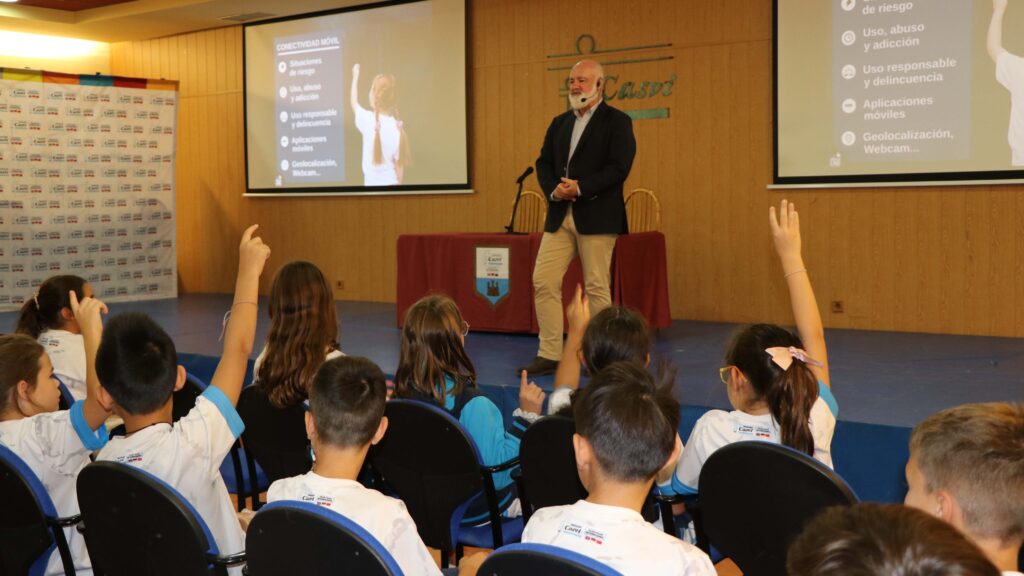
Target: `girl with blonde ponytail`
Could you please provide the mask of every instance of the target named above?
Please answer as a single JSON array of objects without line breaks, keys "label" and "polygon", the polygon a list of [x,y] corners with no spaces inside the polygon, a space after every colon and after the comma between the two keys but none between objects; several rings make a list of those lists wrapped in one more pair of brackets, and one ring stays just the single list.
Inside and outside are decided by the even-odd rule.
[{"label": "girl with blonde ponytail", "polygon": [[681,494],[696,494],[699,474],[705,460],[716,450],[730,443],[747,440],[757,440],[780,443],[812,456],[831,467],[831,441],[835,428],[838,409],[831,390],[823,326],[815,298],[802,257],[799,218],[794,205],[783,199],[778,214],[773,206],[768,213],[774,243],[788,288],[798,335],[776,325],[756,324],[742,329],[734,338],[725,356],[725,365],[719,371],[734,411],[711,410],[698,420],[678,462],[671,483],[672,491]]}]

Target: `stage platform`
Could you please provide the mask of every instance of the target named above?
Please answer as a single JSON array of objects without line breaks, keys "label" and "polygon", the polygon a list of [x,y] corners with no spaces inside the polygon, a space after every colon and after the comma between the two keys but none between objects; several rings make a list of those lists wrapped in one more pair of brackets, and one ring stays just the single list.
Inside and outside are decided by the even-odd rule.
[{"label": "stage platform", "polygon": [[[900,501],[904,495],[903,468],[907,455],[907,441],[911,428],[928,415],[947,407],[970,402],[1024,400],[1024,340],[1019,339],[838,330],[827,330],[833,390],[839,405],[839,423],[833,445],[836,469],[865,501]],[[658,333],[654,356],[669,358],[679,369],[675,390],[684,407],[681,431],[684,442],[696,419],[709,408],[728,408],[728,399],[716,373],[735,324],[677,321]],[[220,350],[221,320],[231,301],[227,294],[189,294],[177,299],[111,304],[111,312],[144,311],[158,321],[175,340],[183,365],[208,381]],[[514,368],[530,360],[536,352],[536,336],[473,332],[467,338],[467,349],[477,369],[481,387],[508,416],[518,403],[518,380]],[[346,354],[368,356],[389,373],[394,373],[398,360],[399,329],[394,327],[395,305],[361,302],[338,302],[342,349]],[[269,325],[262,299],[255,358]],[[0,333],[13,331],[17,313],[0,313]],[[553,378],[545,376],[536,382],[550,391]]]}]

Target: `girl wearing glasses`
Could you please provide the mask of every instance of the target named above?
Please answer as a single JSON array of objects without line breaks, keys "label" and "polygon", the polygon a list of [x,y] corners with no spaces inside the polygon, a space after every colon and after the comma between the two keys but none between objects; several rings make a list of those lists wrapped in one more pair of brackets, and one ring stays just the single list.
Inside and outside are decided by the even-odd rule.
[{"label": "girl wearing glasses", "polygon": [[[464,343],[469,328],[455,303],[444,295],[430,295],[419,300],[407,311],[402,331],[399,363],[395,376],[395,397],[421,400],[441,406],[459,420],[478,447],[484,465],[493,466],[517,457],[522,433],[541,412],[545,394],[535,383],[527,383],[525,371],[521,374],[520,407],[513,412],[513,421],[506,431],[499,408],[477,388],[475,367],[465,351]],[[493,475],[501,509],[507,508],[516,499],[510,470]],[[474,525],[487,520],[486,502],[482,498],[470,507],[463,520],[464,524]]]},{"label": "girl wearing glasses", "polygon": [[826,347],[821,317],[802,257],[799,219],[794,205],[783,199],[778,214],[773,206],[770,210],[769,219],[774,245],[783,269],[798,330],[797,335],[777,325],[757,324],[743,328],[732,340],[719,375],[726,387],[733,411],[711,410],[698,420],[677,465],[672,481],[672,491],[686,495],[697,493],[698,479],[703,463],[715,450],[730,443],[747,440],[759,440],[783,444],[810,455],[832,468],[830,445],[835,428],[838,409],[831,391]]}]

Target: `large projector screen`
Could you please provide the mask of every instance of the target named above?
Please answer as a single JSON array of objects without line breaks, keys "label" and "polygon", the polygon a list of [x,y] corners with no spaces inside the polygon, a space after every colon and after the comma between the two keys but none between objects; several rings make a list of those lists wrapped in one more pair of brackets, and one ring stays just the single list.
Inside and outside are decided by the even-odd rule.
[{"label": "large projector screen", "polygon": [[837,185],[1022,181],[1024,175],[1024,0],[774,0],[775,73],[775,185]]},{"label": "large projector screen", "polygon": [[469,192],[467,137],[465,0],[423,0],[381,3],[246,25],[244,31],[246,166],[248,195]]}]

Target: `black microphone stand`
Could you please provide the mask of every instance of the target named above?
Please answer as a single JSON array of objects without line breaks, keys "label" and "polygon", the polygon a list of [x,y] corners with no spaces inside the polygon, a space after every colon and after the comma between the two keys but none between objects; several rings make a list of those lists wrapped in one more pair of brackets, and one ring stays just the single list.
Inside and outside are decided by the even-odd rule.
[{"label": "black microphone stand", "polygon": [[511,217],[509,223],[506,227],[506,233],[512,235],[524,235],[528,233],[524,232],[514,232],[514,224],[518,206],[520,201],[523,189],[523,179],[518,180],[518,189],[514,203]]}]

